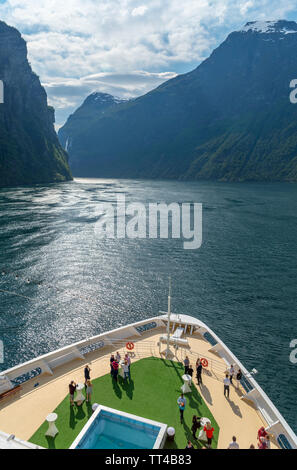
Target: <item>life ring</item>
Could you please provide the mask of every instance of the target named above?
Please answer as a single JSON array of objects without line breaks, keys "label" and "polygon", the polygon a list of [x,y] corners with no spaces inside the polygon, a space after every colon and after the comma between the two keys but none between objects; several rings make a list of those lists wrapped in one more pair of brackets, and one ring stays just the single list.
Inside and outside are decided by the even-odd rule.
[{"label": "life ring", "polygon": [[126,348],[130,351],[134,349],[134,343],[132,342],[127,342],[126,344]]},{"label": "life ring", "polygon": [[202,365],[204,368],[208,367],[208,360],[204,358],[203,357],[200,361]]}]

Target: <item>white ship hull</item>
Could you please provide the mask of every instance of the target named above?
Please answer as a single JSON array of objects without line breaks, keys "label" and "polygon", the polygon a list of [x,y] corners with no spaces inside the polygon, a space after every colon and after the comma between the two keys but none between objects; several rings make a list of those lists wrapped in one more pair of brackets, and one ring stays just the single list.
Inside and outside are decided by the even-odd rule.
[{"label": "white ship hull", "polygon": [[[129,339],[132,338],[136,345],[146,344],[143,336],[155,331],[161,332],[158,344],[160,355],[166,346],[167,314],[160,312],[159,316],[136,322],[78,342],[50,353],[46,354],[0,373],[0,394],[10,390],[18,383],[27,388],[33,394],[37,392],[38,387],[34,389],[34,383],[45,374],[48,378],[47,383],[55,379],[56,371],[63,366],[70,364],[75,360],[86,361],[90,354],[103,354],[105,348],[109,348],[114,345],[116,350]],[[174,337],[171,333],[170,344],[174,346],[173,350],[181,350],[186,347],[186,351],[190,351],[187,338],[195,337],[208,341],[208,347],[209,356],[203,355],[210,361],[212,371],[220,364],[216,361],[215,356],[225,363],[226,369],[232,364],[236,368],[241,370],[243,374],[243,393],[241,400],[251,402],[261,416],[268,432],[273,434],[278,447],[285,448],[297,448],[297,437],[273,403],[259,385],[253,376],[230,350],[210,328],[198,319],[185,315],[170,314],[170,333],[180,326],[186,333],[185,338]],[[0,448],[27,448],[38,447],[21,438],[19,440],[17,429],[14,433],[15,437],[5,431],[1,431],[1,408],[0,410]],[[4,407],[6,415],[10,411]],[[22,396],[15,400],[23,400]],[[11,413],[15,412],[11,408]]]}]

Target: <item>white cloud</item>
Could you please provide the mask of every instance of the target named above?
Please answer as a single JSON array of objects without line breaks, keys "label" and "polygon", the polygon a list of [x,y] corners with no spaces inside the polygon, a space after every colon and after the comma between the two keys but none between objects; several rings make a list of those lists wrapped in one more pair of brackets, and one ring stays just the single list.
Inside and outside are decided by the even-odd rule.
[{"label": "white cloud", "polygon": [[248,10],[254,6],[254,1],[250,0],[246,1],[241,2],[239,8],[240,8],[240,12],[243,16],[244,15],[248,12]]},{"label": "white cloud", "polygon": [[151,73],[144,71],[135,71],[128,73],[99,73],[86,76],[77,79],[69,78],[57,77],[53,79],[49,77],[43,83],[48,95],[50,103],[55,107],[58,127],[81,103],[88,95],[95,91],[99,91],[111,94],[115,96],[128,99],[145,94],[165,81],[176,76],[176,72]]},{"label": "white cloud", "polygon": [[146,12],[148,9],[148,7],[143,5],[138,7],[137,7],[132,10],[131,15],[134,16],[143,16]]},{"label": "white cloud", "polygon": [[[169,70],[186,71],[191,69],[210,53],[212,49],[222,41],[228,32],[239,29],[246,21],[284,18],[296,8],[296,0],[218,0],[136,0],[62,0],[7,0],[0,2],[0,18],[19,29],[28,43],[29,59],[33,68],[40,76],[42,81],[48,84],[47,88],[52,103],[58,105],[58,113],[63,109],[68,112],[70,100],[69,95],[56,95],[58,81],[66,94],[66,88],[63,84],[68,83],[70,92],[76,90],[70,101],[76,105],[78,99],[82,100],[87,89],[85,77],[93,75],[108,74],[93,82],[103,91],[114,90],[123,95],[143,93],[155,85],[154,80],[145,75],[138,76],[142,83],[132,80],[128,83],[125,79],[136,70],[144,70],[156,73],[165,72]],[[83,83],[82,94],[76,98],[79,88],[71,87],[70,81],[77,84],[79,80]],[[116,85],[112,82],[118,76]],[[124,80],[120,84],[119,76]]]}]

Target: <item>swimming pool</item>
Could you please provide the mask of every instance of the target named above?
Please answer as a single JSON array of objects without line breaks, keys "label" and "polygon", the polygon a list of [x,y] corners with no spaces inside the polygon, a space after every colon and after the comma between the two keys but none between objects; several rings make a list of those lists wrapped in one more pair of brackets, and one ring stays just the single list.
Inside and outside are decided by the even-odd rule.
[{"label": "swimming pool", "polygon": [[99,406],[70,447],[70,449],[155,449],[163,447],[166,437],[167,425],[113,409],[103,406]]}]

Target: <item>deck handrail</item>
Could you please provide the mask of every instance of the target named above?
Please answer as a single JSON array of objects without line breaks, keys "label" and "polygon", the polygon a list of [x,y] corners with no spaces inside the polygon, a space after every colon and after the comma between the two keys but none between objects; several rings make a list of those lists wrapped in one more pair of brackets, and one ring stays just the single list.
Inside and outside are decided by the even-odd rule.
[{"label": "deck handrail", "polygon": [[[103,342],[103,347],[124,344],[125,339],[134,338],[137,343],[137,337],[142,338],[142,343],[145,341],[141,335],[150,329],[166,326],[167,320],[167,315],[160,314],[160,316],[147,319],[100,334],[86,339],[31,360],[0,373],[0,376],[6,376],[11,381],[19,376],[23,374],[28,374],[39,367],[42,369],[42,373],[55,374],[49,365],[52,361],[52,366],[55,370],[55,360],[60,363],[59,358],[64,357],[66,363],[71,361],[76,358],[83,359],[87,361],[88,353],[82,354],[80,350],[84,347],[91,346],[101,348],[100,342]],[[217,342],[212,349],[226,362],[226,368],[230,362],[240,368],[245,376],[250,373],[229,349],[209,327],[196,318],[185,315],[180,315],[172,314],[173,319],[171,323],[180,323],[191,327],[191,332],[203,334],[208,331]],[[277,434],[284,434],[292,446],[297,449],[297,437],[288,424],[266,394],[253,377],[248,376],[248,380],[254,388],[245,395],[255,400],[261,397],[266,411],[268,411],[271,417],[276,417],[275,423],[279,422],[277,429]],[[225,366],[216,366],[220,361],[210,358],[212,365],[219,368]],[[138,352],[140,358],[141,351]],[[11,388],[14,386],[11,382]],[[177,352],[179,355],[180,348]]]}]

